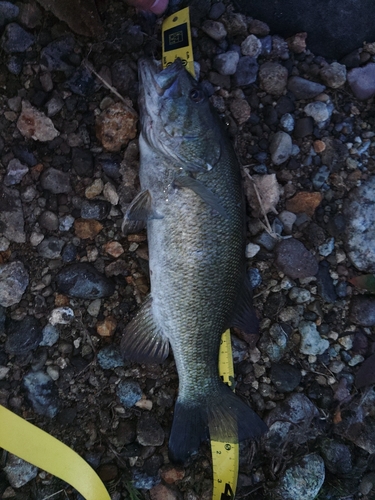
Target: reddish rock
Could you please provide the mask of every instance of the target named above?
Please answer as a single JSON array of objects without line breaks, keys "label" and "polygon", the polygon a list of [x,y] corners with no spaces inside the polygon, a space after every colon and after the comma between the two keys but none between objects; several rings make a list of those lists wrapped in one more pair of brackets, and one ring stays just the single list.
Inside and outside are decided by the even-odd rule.
[{"label": "reddish rock", "polygon": [[28,139],[37,140],[43,142],[50,141],[57,137],[61,133],[55,128],[51,119],[34,107],[27,101],[22,101],[22,110],[17,122],[17,127],[21,134]]},{"label": "reddish rock", "polygon": [[293,198],[289,199],[286,203],[286,209],[291,212],[296,213],[305,213],[311,217],[313,216],[316,209],[322,201],[323,195],[319,192],[303,192],[303,191],[296,194]]},{"label": "reddish rock", "polygon": [[105,109],[96,119],[96,136],[106,150],[113,152],[119,151],[122,147],[127,145],[131,139],[135,138],[137,130],[136,126],[138,118],[136,112],[122,103],[118,102]]},{"label": "reddish rock", "polygon": [[96,237],[100,232],[103,228],[103,225],[98,221],[94,219],[77,219],[74,223],[75,234],[80,238],[85,239],[92,239]]},{"label": "reddish rock", "polygon": [[103,321],[98,322],[96,326],[97,332],[100,336],[105,337],[111,337],[115,331],[117,324],[116,320],[111,316],[107,316]]}]

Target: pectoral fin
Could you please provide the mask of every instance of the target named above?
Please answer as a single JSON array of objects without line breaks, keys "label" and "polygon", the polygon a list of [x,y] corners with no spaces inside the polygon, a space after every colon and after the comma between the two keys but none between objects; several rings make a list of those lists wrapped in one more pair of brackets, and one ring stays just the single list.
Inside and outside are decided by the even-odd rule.
[{"label": "pectoral fin", "polygon": [[148,189],[138,194],[130,204],[126,211],[122,225],[122,230],[124,234],[138,232],[145,228],[147,221],[153,219],[160,219],[161,217],[152,210],[152,197]]},{"label": "pectoral fin", "polygon": [[152,299],[150,296],[143,305],[137,314],[130,323],[126,327],[121,342],[121,352],[124,358],[143,363],[162,363],[167,357],[169,353],[169,342],[154,320],[152,309]]},{"label": "pectoral fin", "polygon": [[252,290],[251,285],[247,277],[246,277],[245,281],[241,290],[232,320],[230,326],[239,328],[246,334],[250,335],[253,334],[257,334],[259,331],[259,321],[256,314],[252,301]]},{"label": "pectoral fin", "polygon": [[190,189],[202,199],[206,203],[223,217],[228,219],[228,215],[225,209],[222,205],[218,196],[216,195],[201,182],[200,181],[189,176],[178,176],[175,180],[175,184],[178,186]]}]

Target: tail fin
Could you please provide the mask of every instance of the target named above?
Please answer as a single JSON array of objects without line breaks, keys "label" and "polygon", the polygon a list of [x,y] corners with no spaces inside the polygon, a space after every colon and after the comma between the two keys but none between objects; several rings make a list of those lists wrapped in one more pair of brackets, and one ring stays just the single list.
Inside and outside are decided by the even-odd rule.
[{"label": "tail fin", "polygon": [[225,384],[221,383],[216,392],[198,403],[188,404],[178,398],[175,407],[174,418],[169,443],[169,455],[172,462],[183,463],[194,453],[198,451],[200,443],[209,437],[213,440],[224,442],[237,442],[246,439],[256,439],[267,431],[267,426],[254,411],[237,396]]}]

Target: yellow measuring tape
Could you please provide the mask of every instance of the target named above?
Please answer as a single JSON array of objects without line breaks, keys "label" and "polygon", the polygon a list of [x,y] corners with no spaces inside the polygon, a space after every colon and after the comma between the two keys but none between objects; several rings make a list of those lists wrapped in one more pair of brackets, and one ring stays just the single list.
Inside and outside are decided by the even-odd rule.
[{"label": "yellow measuring tape", "polygon": [[85,460],[67,446],[47,433],[0,405],[0,447],[30,463],[60,478],[71,485],[87,500],[110,500],[110,497],[104,485],[98,476]]},{"label": "yellow measuring tape", "polygon": [[[188,71],[195,77],[192,45],[191,38],[189,8],[187,7],[170,16],[164,20],[162,27],[162,64],[164,68],[171,64],[178,58],[180,58]],[[239,464],[239,447],[238,443],[230,442],[221,442],[211,440],[211,446],[213,470],[213,500],[229,500],[234,499],[234,495],[236,490]],[[231,343],[229,330],[222,335],[219,357],[219,372],[224,382],[234,391],[234,374]]]}]

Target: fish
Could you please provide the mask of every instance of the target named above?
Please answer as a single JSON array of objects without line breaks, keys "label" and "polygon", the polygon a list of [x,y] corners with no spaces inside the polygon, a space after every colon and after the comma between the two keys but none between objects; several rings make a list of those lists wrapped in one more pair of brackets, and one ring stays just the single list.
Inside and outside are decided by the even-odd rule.
[{"label": "fish", "polygon": [[218,357],[222,333],[230,327],[237,327],[248,333],[257,333],[258,322],[252,303],[252,290],[246,274],[245,246],[246,242],[245,207],[240,166],[230,140],[203,87],[188,73],[180,58],[163,70],[153,59],[140,59],[139,64],[139,105],[141,129],[139,138],[141,191],[126,210],[122,228],[125,233],[147,228],[150,277],[150,294],[135,317],[126,326],[120,343],[123,357],[142,363],[162,363],[172,350],[178,374],[179,384],[168,448],[171,461],[182,464],[198,451],[203,440],[209,439],[223,442],[257,438],[267,430],[267,426],[253,410],[221,380],[218,370]]}]

